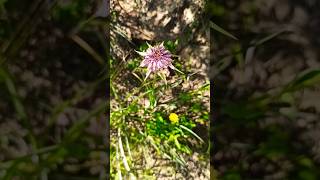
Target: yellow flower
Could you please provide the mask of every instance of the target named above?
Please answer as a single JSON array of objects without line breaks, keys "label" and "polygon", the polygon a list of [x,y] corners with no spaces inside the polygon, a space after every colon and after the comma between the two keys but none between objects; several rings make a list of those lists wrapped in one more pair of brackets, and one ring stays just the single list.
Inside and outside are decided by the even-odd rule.
[{"label": "yellow flower", "polygon": [[179,118],[177,114],[175,113],[170,113],[169,118],[169,120],[173,123],[177,123],[179,120]]}]

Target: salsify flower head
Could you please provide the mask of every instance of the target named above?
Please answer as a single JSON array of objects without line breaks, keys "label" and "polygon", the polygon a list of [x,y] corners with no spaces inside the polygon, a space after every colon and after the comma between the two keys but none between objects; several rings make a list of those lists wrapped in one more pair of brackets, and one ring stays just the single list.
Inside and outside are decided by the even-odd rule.
[{"label": "salsify flower head", "polygon": [[167,70],[168,67],[172,69],[176,69],[175,68],[172,64],[172,56],[170,52],[164,47],[163,42],[162,43],[154,46],[152,46],[148,44],[149,48],[144,52],[135,51],[138,53],[142,56],[144,57],[144,58],[140,65],[142,67],[147,67],[148,69],[147,73],[146,78],[150,75],[151,72],[154,72],[162,70]]}]

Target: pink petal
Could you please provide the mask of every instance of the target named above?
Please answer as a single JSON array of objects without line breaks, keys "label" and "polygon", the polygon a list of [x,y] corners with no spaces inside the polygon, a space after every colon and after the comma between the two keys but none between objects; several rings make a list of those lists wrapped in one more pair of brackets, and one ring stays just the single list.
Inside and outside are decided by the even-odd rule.
[{"label": "pink petal", "polygon": [[143,60],[140,64],[140,67],[146,67],[147,63],[147,60]]},{"label": "pink petal", "polygon": [[134,51],[136,52],[140,55],[142,56],[146,56],[148,54],[146,52]]}]

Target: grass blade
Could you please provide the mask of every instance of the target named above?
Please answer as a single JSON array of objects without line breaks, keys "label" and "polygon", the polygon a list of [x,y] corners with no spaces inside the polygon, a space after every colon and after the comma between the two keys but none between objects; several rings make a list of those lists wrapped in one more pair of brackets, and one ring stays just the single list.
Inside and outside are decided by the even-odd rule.
[{"label": "grass blade", "polygon": [[100,64],[104,64],[104,60],[90,45],[85,41],[77,35],[72,35],[70,38],[75,42],[82,48],[90,54],[93,58],[95,60]]},{"label": "grass blade", "polygon": [[292,91],[307,87],[313,86],[318,84],[320,81],[320,70],[316,69],[318,70],[312,70],[307,72],[300,76],[289,85],[287,90]]},{"label": "grass blade", "polygon": [[122,180],[122,176],[121,171],[120,164],[119,149],[118,148],[120,147],[116,146],[116,154],[117,168],[118,179],[121,180]]},{"label": "grass blade", "polygon": [[182,125],[179,125],[181,128],[187,131],[193,135],[202,142],[204,142],[201,137],[198,136],[198,135],[188,128]]},{"label": "grass blade", "polygon": [[209,22],[210,26],[210,27],[219,32],[222,34],[223,34],[235,40],[238,40],[238,38],[237,38],[233,35],[230,33],[226,31],[222,28],[216,24],[211,21]]},{"label": "grass blade", "polygon": [[285,32],[289,32],[286,30],[282,30],[271,34],[255,43],[255,46],[259,46],[259,45],[263,44],[268,41],[275,38],[276,37]]},{"label": "grass blade", "polygon": [[118,140],[120,152],[121,158],[122,156],[124,166],[128,173],[129,171],[130,173],[130,168],[127,161],[124,151],[122,141],[120,132],[120,128],[118,128]]}]

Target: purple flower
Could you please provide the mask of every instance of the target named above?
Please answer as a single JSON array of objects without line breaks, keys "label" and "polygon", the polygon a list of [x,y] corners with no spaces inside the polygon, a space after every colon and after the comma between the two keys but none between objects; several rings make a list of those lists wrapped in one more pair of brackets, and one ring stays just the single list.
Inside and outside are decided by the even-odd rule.
[{"label": "purple flower", "polygon": [[148,73],[147,71],[146,79],[150,74],[151,72],[155,72],[161,70],[166,70],[169,66],[171,69],[175,69],[175,68],[172,64],[171,54],[168,50],[167,51],[163,45],[163,41],[162,43],[158,45],[152,46],[148,44],[149,48],[144,52],[140,52],[136,51],[138,53],[144,57],[144,58],[140,65],[142,67],[147,67],[148,69]]}]

